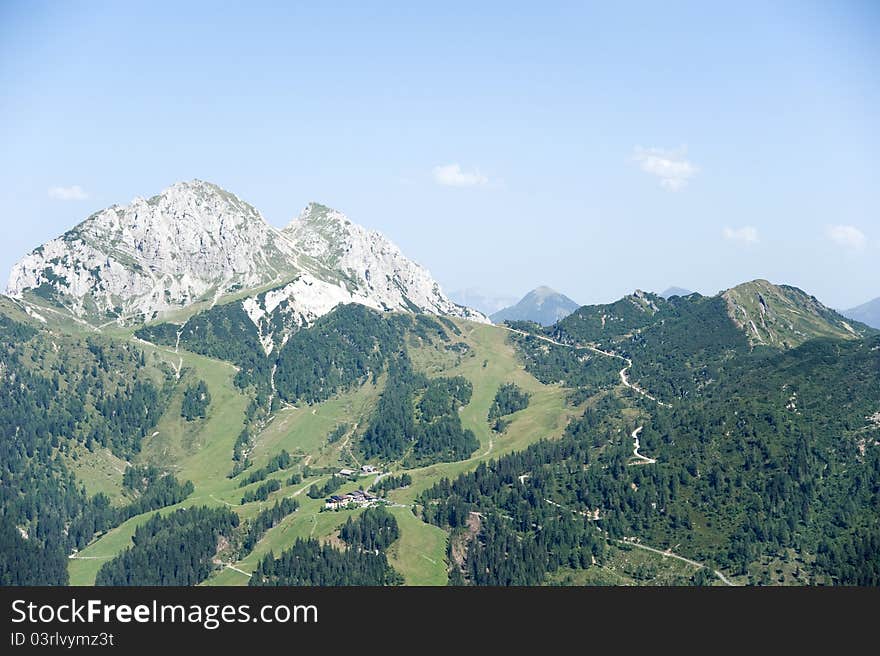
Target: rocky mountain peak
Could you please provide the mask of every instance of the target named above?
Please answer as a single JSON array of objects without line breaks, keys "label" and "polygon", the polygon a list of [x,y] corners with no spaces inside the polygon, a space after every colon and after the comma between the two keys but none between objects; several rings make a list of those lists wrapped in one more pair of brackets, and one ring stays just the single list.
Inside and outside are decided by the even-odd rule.
[{"label": "rocky mountain peak", "polygon": [[295,223],[307,223],[313,225],[321,225],[352,224],[350,220],[344,213],[322,204],[314,201],[307,204],[298,217],[292,221],[290,227]]},{"label": "rocky mountain peak", "polygon": [[529,293],[531,293],[540,300],[542,300],[555,295],[559,293],[554,289],[548,286],[543,285],[537,287]]},{"label": "rocky mountain peak", "polygon": [[153,197],[133,199],[129,205],[115,205],[95,213],[67,233],[35,249],[12,268],[7,293],[37,304],[63,309],[98,326],[109,321],[132,323],[152,320],[168,312],[198,303],[214,304],[229,294],[287,285],[288,306],[297,308],[302,321],[310,321],[343,302],[356,302],[384,310],[421,311],[487,321],[482,314],[452,303],[425,269],[407,258],[385,237],[351,222],[342,212],[313,202],[283,231],[270,226],[253,206],[215,184],[196,179],[174,184]]},{"label": "rocky mountain peak", "polygon": [[349,284],[367,293],[379,308],[408,311],[414,308],[436,314],[447,314],[479,321],[489,321],[482,313],[455,304],[446,297],[427,269],[407,258],[395,244],[382,234],[354,223],[342,212],[314,202],[306,206],[302,213],[282,231],[297,248],[322,266],[342,274]]},{"label": "rocky mountain peak", "polygon": [[161,312],[204,300],[215,299],[233,290],[263,285],[275,279],[280,280],[294,271],[290,264],[291,250],[254,207],[215,185],[198,180],[176,184],[149,198],[136,198],[126,206],[115,205],[95,213],[67,233],[36,249],[13,267],[8,287],[11,296],[30,295],[63,307],[79,316],[100,320],[149,320]]}]

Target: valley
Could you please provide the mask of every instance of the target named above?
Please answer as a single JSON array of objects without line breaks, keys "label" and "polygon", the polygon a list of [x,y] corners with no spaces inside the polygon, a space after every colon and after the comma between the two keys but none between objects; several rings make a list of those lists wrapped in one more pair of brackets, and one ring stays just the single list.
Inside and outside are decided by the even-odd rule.
[{"label": "valley", "polygon": [[[413,516],[411,507],[418,494],[444,477],[450,478],[475,468],[479,463],[525,447],[538,438],[559,435],[577,408],[567,408],[561,387],[542,385],[523,370],[502,329],[459,321],[462,341],[470,347],[469,355],[459,363],[433,346],[423,346],[413,352],[413,360],[426,368],[430,375],[463,375],[474,384],[473,400],[461,410],[462,423],[476,433],[481,446],[468,460],[407,470],[414,482],[407,488],[390,492],[391,510],[400,523],[401,536],[390,557],[409,585],[445,584],[445,533]],[[140,461],[153,463],[173,471],[178,477],[194,481],[195,493],[181,504],[231,505],[244,519],[254,515],[267,503],[286,496],[297,498],[302,507],[268,532],[247,557],[216,572],[205,584],[234,585],[247,584],[246,575],[268,551],[280,552],[297,537],[329,538],[352,511],[321,512],[325,499],[310,499],[303,493],[312,484],[327,480],[327,474],[310,477],[295,485],[285,485],[266,501],[238,506],[241,491],[236,480],[227,479],[234,439],[243,425],[246,398],[232,386],[233,366],[188,352],[140,345],[168,359],[169,365],[182,356],[188,375],[206,380],[217,403],[195,436],[180,418],[175,400],[156,428],[158,434],[145,439]],[[325,437],[337,425],[354,421],[365,424],[381,390],[381,384],[370,384],[312,406],[279,408],[256,437],[251,457],[255,469],[283,449],[313,467],[340,469],[351,461],[343,441],[327,445]],[[103,560],[113,557],[128,544],[135,527],[147,519],[147,515],[133,518],[82,550],[68,563],[73,585],[91,585]],[[534,395],[528,411],[517,417],[503,437],[493,435],[485,418],[499,384],[513,380]],[[286,469],[268,477],[281,480],[290,474]],[[358,482],[366,487],[376,477],[368,475]],[[391,471],[399,471],[392,462]]]}]

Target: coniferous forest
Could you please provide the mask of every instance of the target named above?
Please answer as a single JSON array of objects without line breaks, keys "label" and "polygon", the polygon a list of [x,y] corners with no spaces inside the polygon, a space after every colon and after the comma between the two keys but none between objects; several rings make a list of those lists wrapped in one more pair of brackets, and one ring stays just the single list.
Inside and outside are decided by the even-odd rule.
[{"label": "coniferous forest", "polygon": [[488,414],[488,419],[491,423],[498,419],[528,407],[529,399],[529,394],[520,389],[515,383],[506,383],[501,386],[496,394]]},{"label": "coniferous forest", "polygon": [[[112,507],[105,494],[89,495],[72,474],[64,457],[79,445],[91,450],[101,446],[124,458],[138,453],[141,441],[160,417],[167,403],[162,381],[166,375],[145,363],[144,353],[132,347],[92,337],[79,338],[56,335],[53,342],[42,339],[37,330],[0,313],[0,350],[2,354],[0,401],[0,534],[5,546],[0,552],[0,571],[6,584],[38,581],[45,584],[67,583],[66,557],[72,550],[84,547],[97,534],[138,513],[183,500],[193,489],[171,477],[162,477],[143,487],[135,500],[125,507]],[[44,566],[36,568],[22,565],[42,561]]]},{"label": "coniferous forest", "polygon": [[262,511],[252,520],[248,522],[242,544],[243,553],[249,553],[268,530],[274,527],[284,518],[294,512],[299,508],[299,504],[295,499],[289,498],[284,498],[277,501],[273,506]]},{"label": "coniferous forest", "polygon": [[339,549],[329,544],[321,544],[318,540],[297,538],[293,546],[281,554],[277,559],[270,553],[261,561],[250,580],[250,585],[301,586],[315,585],[328,586],[376,586],[399,585],[402,581],[401,577],[388,563],[385,550],[399,535],[399,528],[394,517],[382,508],[367,509],[355,519],[349,518],[340,529],[340,536],[348,548]]},{"label": "coniferous forest", "polygon": [[208,406],[210,405],[211,399],[210,393],[205,382],[201,379],[197,384],[187,387],[183,394],[181,414],[187,421],[192,421],[198,418],[205,418]]},{"label": "coniferous forest", "polygon": [[[473,515],[480,516],[480,529],[469,541],[466,562],[454,565],[456,579],[475,584],[535,584],[560,566],[589,566],[588,554],[600,559],[605,531],[612,542],[636,534],[651,545],[677,545],[698,559],[759,584],[773,583],[762,563],[794,553],[816,553],[815,571],[803,573],[805,583],[826,580],[849,585],[877,585],[880,557],[877,551],[877,512],[880,507],[880,456],[875,448],[858,455],[858,431],[873,402],[855,390],[878,385],[878,339],[841,343],[818,339],[781,354],[759,354],[729,371],[711,395],[703,395],[698,402],[669,408],[632,400],[646,409],[641,448],[658,460],[650,466],[634,465],[628,431],[618,432],[613,426],[625,422],[621,402],[610,396],[569,425],[561,441],[540,443],[428,489],[421,497],[425,521],[460,531]],[[794,393],[803,411],[793,413],[790,400]],[[727,437],[735,431],[741,439]]]},{"label": "coniferous forest", "polygon": [[137,586],[187,586],[196,584],[206,579],[213,568],[212,559],[218,548],[218,541],[221,537],[230,537],[239,523],[238,515],[224,508],[194,507],[163,514],[159,513],[135,530],[132,547],[126,549],[120,555],[104,564],[99,571],[96,580],[96,585]]},{"label": "coniferous forest", "polygon": [[463,427],[457,410],[471,401],[472,385],[462,377],[429,379],[413,371],[411,362],[404,356],[391,362],[388,375],[389,379],[368,427],[361,440],[361,449],[365,459],[395,460],[403,459],[406,466],[411,467],[443,461],[465,460],[479,445],[473,432]]}]

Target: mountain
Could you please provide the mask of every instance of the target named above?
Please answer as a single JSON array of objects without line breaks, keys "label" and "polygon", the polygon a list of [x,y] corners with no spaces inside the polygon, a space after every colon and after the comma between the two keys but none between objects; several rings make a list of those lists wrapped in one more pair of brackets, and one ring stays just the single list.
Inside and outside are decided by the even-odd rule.
[{"label": "mountain", "polygon": [[493,313],[490,317],[494,323],[501,323],[507,320],[521,320],[532,321],[541,325],[552,325],[578,308],[578,304],[566,296],[546,286],[540,286],[527,294],[516,304]]},{"label": "mountain", "polygon": [[[754,346],[760,345],[786,349],[795,347],[811,339],[825,337],[844,339],[860,338],[875,333],[870,327],[847,319],[798,288],[784,285],[775,285],[765,280],[756,280],[736,286],[713,297],[704,297],[698,294],[683,296],[673,295],[668,300],[659,295],[638,291],[612,304],[583,306],[556,325],[557,333],[580,341],[607,343],[628,339],[656,325],[670,322],[682,323],[683,329],[694,331],[697,327],[694,312],[701,314],[700,322],[710,322],[720,329],[723,325],[719,319],[732,324]],[[709,317],[713,312],[719,317]]]},{"label": "mountain", "polygon": [[554,329],[557,335],[580,342],[590,342],[601,343],[607,340],[631,334],[655,322],[662,311],[671,305],[659,295],[637,289],[634,293],[610,304],[588,305],[580,307],[555,325]]},{"label": "mountain", "polygon": [[[0,584],[326,583],[329,570],[344,584],[597,584],[880,584],[876,511],[880,486],[880,332],[838,314],[798,288],[755,280],[711,296],[634,293],[610,304],[582,306],[546,329],[523,321],[521,333],[459,319],[488,320],[448,299],[430,275],[381,235],[358,226],[339,212],[313,202],[285,229],[273,229],[250,205],[214,186],[199,181],[177,185],[154,198],[98,213],[17,264],[10,286],[17,296],[0,300]],[[516,304],[546,322],[567,298],[541,287]],[[371,494],[416,512],[322,513],[339,506],[382,505]],[[63,330],[65,321],[142,324],[132,330]],[[710,566],[681,568],[666,552]]]},{"label": "mountain", "polygon": [[[616,572],[613,579],[577,564],[557,568],[560,553],[582,540],[559,537],[535,549],[536,539],[561,514],[577,513],[618,534],[635,549],[666,550],[713,564],[716,579],[702,576],[713,570],[689,570],[690,584],[824,585],[829,584],[876,585],[880,582],[876,512],[880,458],[880,414],[878,410],[880,339],[815,339],[791,349],[749,349],[745,334],[728,319],[724,297],[673,298],[672,306],[659,311],[666,316],[618,345],[617,355],[548,344],[547,335],[511,335],[527,371],[543,382],[565,386],[577,401],[593,398],[582,418],[573,418],[562,437],[550,445],[532,445],[522,452],[501,456],[477,474],[466,472],[427,489],[420,498],[430,510],[426,520],[461,537],[449,544],[469,557],[453,572],[459,584],[537,585],[551,581],[572,585],[621,583]],[[467,525],[459,514],[463,507],[484,517],[480,534],[453,531]],[[540,563],[537,571],[518,566],[525,559],[504,546],[529,541],[528,564]],[[553,496],[543,504],[529,501],[544,493],[545,480],[553,480]],[[622,396],[602,392],[624,386]],[[636,421],[630,413],[636,408],[643,413]],[[536,471],[546,478],[532,482]],[[526,472],[515,484],[516,472]]]},{"label": "mountain", "polygon": [[62,236],[43,244],[13,266],[7,290],[10,296],[63,307],[75,315],[93,321],[151,319],[158,314],[202,300],[208,300],[239,289],[254,287],[289,276],[295,269],[295,249],[272,228],[252,206],[214,185],[198,180],[176,184],[150,199],[136,198],[127,206],[115,205],[94,214]]},{"label": "mountain", "polygon": [[874,329],[856,322],[850,322],[806,293],[794,287],[773,285],[763,279],[743,284],[710,297],[693,294],[685,297],[674,296],[667,300],[659,296],[639,291],[612,304],[597,306],[584,306],[549,329],[548,334],[559,341],[572,344],[591,343],[632,359],[631,375],[659,398],[667,400],[691,398],[702,390],[712,387],[726,375],[733,363],[753,354],[767,354],[790,350],[817,339],[831,339],[843,342],[857,341],[878,334]]},{"label": "mountain", "polygon": [[668,299],[673,296],[687,296],[693,293],[692,291],[679,287],[673,286],[668,288],[659,295],[665,299]]},{"label": "mountain", "polygon": [[333,273],[341,276],[343,285],[352,295],[352,300],[382,310],[400,310],[454,316],[480,321],[486,321],[481,314],[454,303],[445,295],[427,270],[404,256],[398,247],[378,232],[368,230],[352,222],[342,213],[317,203],[311,203],[282,232],[300,252],[305,254]]},{"label": "mountain", "polygon": [[874,328],[880,329],[880,298],[875,299],[857,307],[843,312],[842,314],[849,318],[863,323]]},{"label": "mountain", "polygon": [[483,290],[474,287],[449,292],[449,297],[458,304],[474,308],[487,315],[497,312],[502,309],[515,304],[518,298],[508,295],[501,295],[484,292]]},{"label": "mountain", "polygon": [[[283,345],[292,333],[340,305],[355,303],[381,311],[400,311],[451,316],[487,323],[488,319],[479,312],[456,304],[447,298],[427,270],[405,257],[399,248],[378,232],[368,230],[352,222],[342,213],[317,203],[311,203],[281,233],[298,250],[301,262],[307,270],[298,274],[288,283],[232,302],[240,305],[256,327],[260,341],[267,353],[277,346]],[[209,311],[203,319],[212,321]],[[183,330],[187,335],[191,327],[186,326]],[[224,311],[221,321],[227,321]]]},{"label": "mountain", "polygon": [[313,203],[283,231],[270,226],[255,208],[214,184],[196,180],[178,183],[149,199],[136,198],[127,206],[113,206],[96,213],[65,234],[41,246],[13,266],[8,285],[9,295],[39,306],[64,310],[89,323],[139,323],[166,316],[169,312],[198,303],[213,305],[227,296],[274,290],[261,307],[256,299],[249,303],[249,313],[256,322],[284,300],[302,324],[322,315],[340,303],[357,302],[377,309],[427,312],[487,321],[482,314],[452,303],[425,269],[405,257],[395,245],[378,233],[357,226],[340,213]]},{"label": "mountain", "polygon": [[816,337],[830,337],[844,339],[862,337],[873,331],[866,326],[849,322],[845,317],[825,306],[814,297],[795,287],[784,285],[774,285],[765,280],[756,280],[730,289],[720,294],[727,304],[729,316],[738,327],[744,331],[753,345],[767,345],[785,348],[791,348]]}]

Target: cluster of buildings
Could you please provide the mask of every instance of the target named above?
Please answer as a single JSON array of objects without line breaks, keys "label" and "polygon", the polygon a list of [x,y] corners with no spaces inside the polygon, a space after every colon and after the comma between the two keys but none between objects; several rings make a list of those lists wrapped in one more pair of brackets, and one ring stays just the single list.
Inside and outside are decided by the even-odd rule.
[{"label": "cluster of buildings", "polygon": [[[367,474],[376,473],[377,471],[376,467],[372,465],[367,464],[360,467],[360,474]],[[349,477],[353,476],[358,473],[357,470],[343,468],[338,472],[338,476]]]},{"label": "cluster of buildings", "polygon": [[341,495],[333,495],[325,500],[325,509],[334,510],[351,507],[364,507],[375,504],[380,498],[364,490],[357,490]]}]

